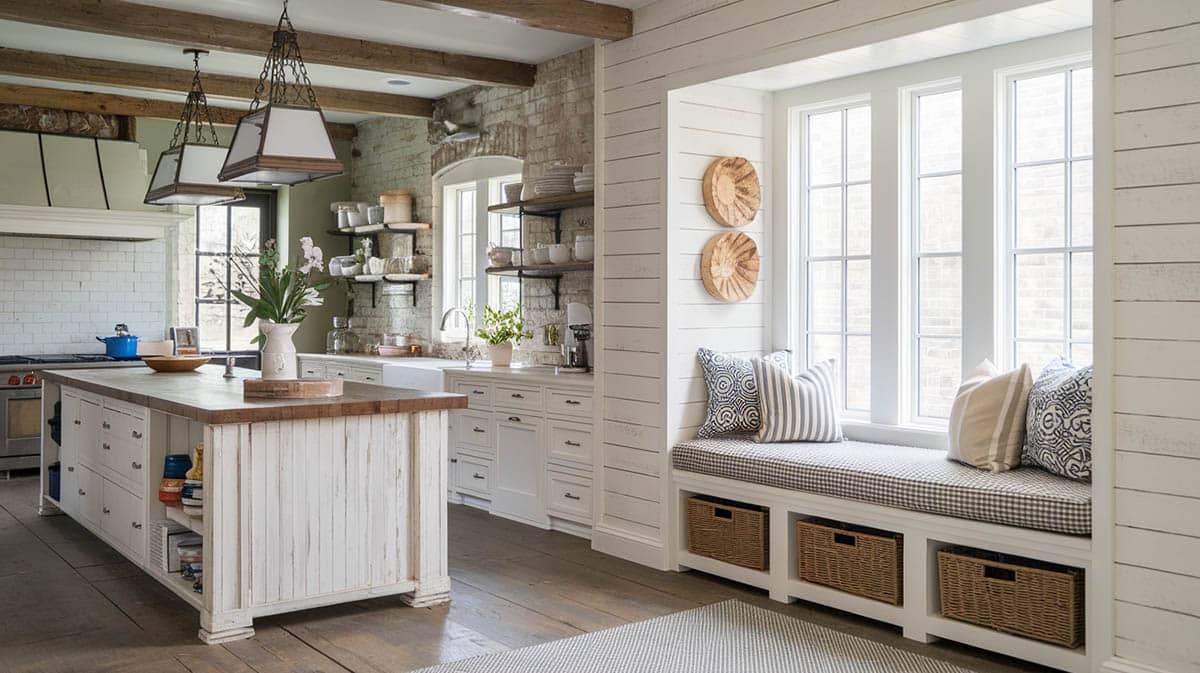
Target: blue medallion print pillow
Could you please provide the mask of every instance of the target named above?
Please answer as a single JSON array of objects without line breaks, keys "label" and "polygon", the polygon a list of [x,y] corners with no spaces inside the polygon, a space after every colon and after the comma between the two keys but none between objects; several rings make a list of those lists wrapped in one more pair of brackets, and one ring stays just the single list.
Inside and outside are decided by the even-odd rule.
[{"label": "blue medallion print pillow", "polygon": [[1026,436],[1021,463],[1040,467],[1052,473],[1079,481],[1090,482],[1092,473],[1092,390],[1093,367],[1076,368],[1063,358],[1056,358],[1042,372],[1034,384],[1029,396],[1026,419]]},{"label": "blue medallion print pillow", "polygon": [[[733,433],[756,433],[760,426],[759,395],[750,359],[735,356],[700,347],[697,354],[708,393],[707,415],[704,423],[697,433],[699,438],[712,437]],[[778,351],[765,356],[770,362],[790,370],[790,354],[786,351]]]}]

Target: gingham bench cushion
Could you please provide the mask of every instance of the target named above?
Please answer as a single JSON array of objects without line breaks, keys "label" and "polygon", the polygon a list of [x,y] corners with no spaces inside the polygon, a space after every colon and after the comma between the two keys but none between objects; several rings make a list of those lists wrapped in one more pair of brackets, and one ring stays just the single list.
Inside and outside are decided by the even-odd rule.
[{"label": "gingham bench cushion", "polygon": [[996,474],[949,461],[944,451],[851,441],[831,444],[805,443],[758,444],[744,439],[715,438],[686,441],[674,447],[671,454],[674,469],[788,489],[804,491],[934,514],[1073,535],[1091,535],[1091,495],[1089,485],[1060,477],[1038,468],[1024,467]]}]

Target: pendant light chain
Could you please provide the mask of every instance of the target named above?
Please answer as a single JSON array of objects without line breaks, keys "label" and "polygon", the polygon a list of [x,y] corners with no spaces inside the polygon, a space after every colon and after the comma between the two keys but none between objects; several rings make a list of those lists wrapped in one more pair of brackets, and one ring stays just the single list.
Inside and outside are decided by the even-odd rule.
[{"label": "pendant light chain", "polygon": [[[201,80],[199,61],[200,54],[208,52],[197,49],[184,51],[192,52],[194,63],[193,80],[179,121],[176,127],[168,149],[173,149],[181,144],[186,143],[192,138],[194,129],[194,139],[196,143],[211,145],[221,145],[211,118]],[[208,131],[206,138],[205,125]]]},{"label": "pendant light chain", "polygon": [[[317,99],[298,46],[298,35],[288,15],[288,1],[284,0],[282,12],[272,39],[272,46],[265,60],[250,108],[251,113],[264,104],[299,105],[318,109]],[[289,76],[294,83],[289,85]]]}]

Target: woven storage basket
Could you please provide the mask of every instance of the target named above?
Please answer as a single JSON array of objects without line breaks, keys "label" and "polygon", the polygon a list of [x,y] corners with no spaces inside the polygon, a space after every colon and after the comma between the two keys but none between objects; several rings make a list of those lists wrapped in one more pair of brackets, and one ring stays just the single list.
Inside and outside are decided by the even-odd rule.
[{"label": "woven storage basket", "polygon": [[980,550],[957,547],[938,551],[938,570],[943,616],[1070,648],[1076,648],[1084,643],[1085,622],[1084,611],[1084,570],[1021,558],[1004,556]]},{"label": "woven storage basket", "polygon": [[692,497],[688,499],[687,518],[688,552],[740,566],[760,570],[768,569],[769,544],[768,540],[769,522],[768,512],[764,508],[713,498]]},{"label": "woven storage basket", "polygon": [[822,520],[812,519],[796,521],[796,534],[799,578],[803,581],[828,586],[845,592],[895,605],[901,605],[903,601],[903,536],[893,533]]}]

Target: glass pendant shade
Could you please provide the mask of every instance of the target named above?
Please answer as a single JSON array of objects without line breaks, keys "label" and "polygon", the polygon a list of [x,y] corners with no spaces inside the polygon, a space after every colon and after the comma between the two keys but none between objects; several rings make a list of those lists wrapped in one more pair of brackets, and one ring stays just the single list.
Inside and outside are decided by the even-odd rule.
[{"label": "glass pendant shade", "polygon": [[341,174],[344,167],[337,157],[301,55],[297,35],[287,13],[287,0],[284,0],[282,12],[248,113],[240,119],[229,151],[218,177],[225,181],[292,185]]},{"label": "glass pendant shade", "polygon": [[163,152],[159,159],[144,202],[153,205],[217,205],[239,201],[245,198],[242,188],[219,181],[217,175],[228,152],[224,146],[193,143],[186,143]]}]

